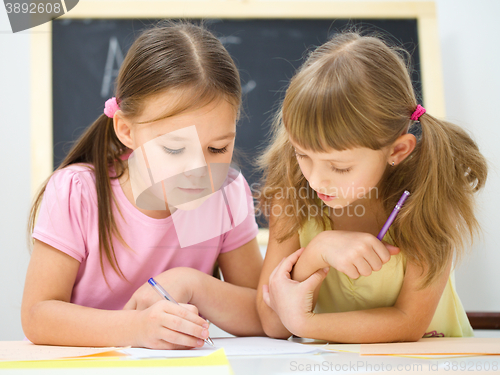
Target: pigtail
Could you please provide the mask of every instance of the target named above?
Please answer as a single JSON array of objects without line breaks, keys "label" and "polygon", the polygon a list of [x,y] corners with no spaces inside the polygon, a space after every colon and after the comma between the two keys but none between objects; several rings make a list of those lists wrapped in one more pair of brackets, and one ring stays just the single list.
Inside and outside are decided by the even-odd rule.
[{"label": "pigtail", "polygon": [[123,174],[125,169],[124,162],[119,158],[125,147],[118,139],[114,131],[113,120],[105,115],[101,115],[95,123],[89,130],[89,141],[93,140],[90,152],[93,163],[96,182],[96,189],[98,201],[98,221],[100,252],[100,264],[104,274],[103,256],[105,256],[115,272],[125,279],[126,279],[118,264],[112,241],[113,234],[123,243],[125,243],[119,232],[116,223],[112,210],[112,200],[120,211],[120,209],[112,193],[109,169],[111,165],[115,168],[116,174],[115,178],[119,178]]},{"label": "pigtail", "polygon": [[448,263],[449,258],[455,255],[459,261],[466,247],[479,232],[479,225],[474,213],[474,193],[484,186],[487,174],[487,164],[474,141],[463,129],[451,123],[439,120],[428,114],[423,114],[419,120],[422,128],[421,137],[413,153],[395,169],[384,184],[389,191],[383,192],[385,206],[388,214],[404,190],[409,190],[411,195],[397,219],[392,235],[395,242],[404,252],[408,260],[413,262],[426,270],[422,286],[427,286],[441,274]]},{"label": "pigtail", "polygon": [[[112,242],[113,234],[123,243],[125,242],[118,231],[112,212],[112,203],[113,198],[109,173],[109,168],[113,165],[116,175],[112,178],[119,178],[123,175],[126,165],[120,158],[126,148],[117,138],[113,126],[113,119],[102,114],[79,138],[69,153],[56,170],[60,170],[72,164],[81,163],[90,164],[89,168],[94,170],[96,181],[96,189],[98,201],[98,220],[100,251],[100,261],[104,277],[103,259],[104,255],[116,273],[125,278],[118,264]],[[36,217],[50,176],[43,184],[37,195],[31,208],[28,223],[28,235],[30,247],[33,243],[32,234],[36,221]]]}]

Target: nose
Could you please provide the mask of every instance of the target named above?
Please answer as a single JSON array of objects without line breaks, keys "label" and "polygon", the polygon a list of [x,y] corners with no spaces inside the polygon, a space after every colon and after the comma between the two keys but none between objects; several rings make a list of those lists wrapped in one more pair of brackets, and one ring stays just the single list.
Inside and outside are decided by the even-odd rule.
[{"label": "nose", "polygon": [[207,166],[201,166],[203,167],[192,168],[194,169],[189,169],[184,171],[184,175],[187,177],[205,177],[207,174]]},{"label": "nose", "polygon": [[328,189],[330,185],[330,181],[326,178],[324,177],[325,175],[322,170],[318,167],[316,167],[313,165],[310,172],[308,181],[311,188],[321,193],[327,193]]},{"label": "nose", "polygon": [[202,177],[206,176],[207,172],[207,164],[204,156],[202,152],[188,156],[189,158],[184,166],[184,175],[188,177]]}]

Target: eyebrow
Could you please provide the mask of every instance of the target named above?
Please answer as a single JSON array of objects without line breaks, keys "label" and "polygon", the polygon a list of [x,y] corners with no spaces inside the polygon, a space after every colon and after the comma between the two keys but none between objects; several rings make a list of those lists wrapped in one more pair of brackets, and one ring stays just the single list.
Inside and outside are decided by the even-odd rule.
[{"label": "eyebrow", "polygon": [[[221,136],[211,140],[212,141],[217,141],[222,140],[235,138],[236,132],[231,132],[229,133]],[[184,137],[176,136],[175,135],[168,139],[175,141],[181,141],[190,140]],[[157,137],[163,136],[169,133],[164,133],[166,134],[159,134],[155,137]]]},{"label": "eyebrow", "polygon": [[[324,161],[336,162],[341,163],[350,163],[350,161],[341,160],[335,159],[321,159]],[[304,152],[299,150],[299,149],[290,142],[294,148],[297,153],[301,154],[305,154]]]},{"label": "eyebrow", "polygon": [[212,140],[213,141],[217,141],[222,140],[235,138],[236,134],[236,132],[230,132],[229,134],[223,135]]}]

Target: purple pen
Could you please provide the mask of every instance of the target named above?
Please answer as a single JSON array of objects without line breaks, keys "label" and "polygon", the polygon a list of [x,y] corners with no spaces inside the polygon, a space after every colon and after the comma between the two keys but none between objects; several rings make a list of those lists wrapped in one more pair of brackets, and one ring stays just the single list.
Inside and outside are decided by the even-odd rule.
[{"label": "purple pen", "polygon": [[377,236],[378,239],[381,240],[383,239],[389,228],[402,207],[405,201],[410,194],[410,192],[406,191],[404,191],[404,192],[393,210],[385,223],[383,227]]}]

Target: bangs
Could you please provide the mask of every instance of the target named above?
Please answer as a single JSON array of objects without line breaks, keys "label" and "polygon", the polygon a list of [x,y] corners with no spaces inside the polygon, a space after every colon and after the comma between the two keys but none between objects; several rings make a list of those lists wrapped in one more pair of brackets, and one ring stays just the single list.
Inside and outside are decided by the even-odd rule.
[{"label": "bangs", "polygon": [[144,124],[158,121],[181,114],[188,111],[199,109],[211,103],[225,100],[233,106],[236,114],[237,121],[239,117],[240,100],[236,97],[230,96],[216,88],[208,84],[206,85],[184,86],[170,89],[165,92],[172,93],[175,98],[163,113],[155,118],[140,122],[137,124]]},{"label": "bangs", "polygon": [[361,69],[357,69],[356,75],[352,71],[352,65],[346,64],[344,56],[337,56],[334,60],[317,64],[313,63],[297,73],[292,80],[283,103],[283,123],[291,139],[302,148],[318,152],[327,152],[332,149],[340,151],[360,147],[379,149],[383,146],[380,142],[382,129],[374,120],[376,115],[375,109],[368,104],[372,101],[368,94],[364,89],[366,85]]}]

